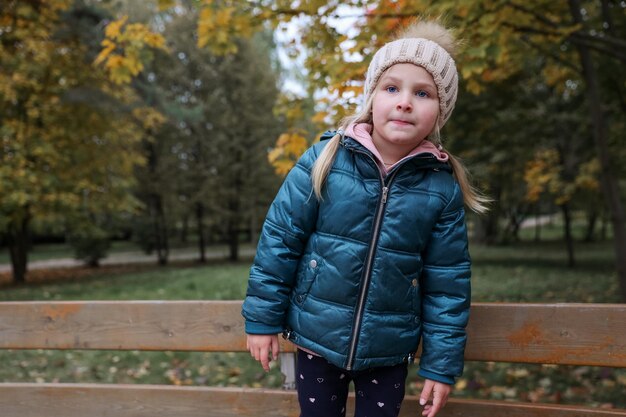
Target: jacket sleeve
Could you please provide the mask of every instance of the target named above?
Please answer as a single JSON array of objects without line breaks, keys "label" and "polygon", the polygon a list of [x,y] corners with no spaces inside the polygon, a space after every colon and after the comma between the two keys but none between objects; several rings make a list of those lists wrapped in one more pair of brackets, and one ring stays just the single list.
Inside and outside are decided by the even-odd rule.
[{"label": "jacket sleeve", "polygon": [[263,226],[253,264],[251,268],[246,297],[243,304],[242,314],[245,319],[245,329],[247,334],[276,334],[283,331],[285,315],[289,302],[289,296],[292,288],[295,284],[295,277],[298,264],[310,235],[317,221],[318,201],[313,193],[310,175],[312,166],[316,158],[316,147],[311,147],[290,171],[270,207]]},{"label": "jacket sleeve", "polygon": [[453,196],[443,211],[431,233],[426,250],[423,255],[424,263],[422,281],[422,349],[419,376],[448,384],[454,384],[454,377],[461,375],[463,370],[466,335],[465,329],[468,321],[471,295],[470,278],[470,261],[462,195],[458,185],[455,181]]}]

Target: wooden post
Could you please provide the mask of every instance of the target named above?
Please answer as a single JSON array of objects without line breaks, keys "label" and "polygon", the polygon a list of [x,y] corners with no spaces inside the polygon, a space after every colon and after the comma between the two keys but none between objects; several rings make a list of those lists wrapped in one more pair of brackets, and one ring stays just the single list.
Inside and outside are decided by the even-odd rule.
[{"label": "wooden post", "polygon": [[291,352],[286,353],[279,353],[280,364],[281,368],[281,372],[285,377],[283,384],[283,390],[296,390],[296,370],[296,357],[295,353]]}]

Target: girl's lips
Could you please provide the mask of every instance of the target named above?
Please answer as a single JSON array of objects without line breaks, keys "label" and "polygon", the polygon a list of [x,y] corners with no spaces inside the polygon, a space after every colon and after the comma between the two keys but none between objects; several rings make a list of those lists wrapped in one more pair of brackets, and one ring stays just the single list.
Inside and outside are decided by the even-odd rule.
[{"label": "girl's lips", "polygon": [[411,125],[414,123],[408,122],[410,121],[400,120],[392,120],[391,119],[392,123],[403,125]]}]

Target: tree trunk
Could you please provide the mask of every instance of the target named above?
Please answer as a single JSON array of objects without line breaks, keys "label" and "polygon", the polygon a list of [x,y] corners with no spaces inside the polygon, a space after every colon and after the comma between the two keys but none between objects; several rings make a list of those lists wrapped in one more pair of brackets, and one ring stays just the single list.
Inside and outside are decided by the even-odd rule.
[{"label": "tree trunk", "polygon": [[10,253],[13,277],[13,282],[19,284],[25,284],[27,269],[28,248],[29,244],[28,227],[30,219],[30,215],[25,215],[19,222],[10,222],[8,229],[8,245]]},{"label": "tree trunk", "polygon": [[241,202],[242,200],[241,193],[243,181],[241,176],[246,175],[242,161],[242,151],[238,149],[234,151],[232,168],[234,168],[233,173],[232,193],[230,196],[228,206],[229,211],[228,220],[229,261],[238,261],[239,249],[239,236],[241,217]]},{"label": "tree trunk", "polygon": [[[601,166],[601,184],[603,193],[610,212],[614,235],[614,248],[617,273],[622,301],[626,301],[626,215],[621,201],[618,183],[615,177],[611,162],[610,153],[607,141],[607,133],[605,115],[603,110],[597,73],[588,47],[578,42],[577,45],[587,89],[587,95],[593,129],[593,136]],[[580,0],[569,0],[570,9],[574,23],[581,25],[583,31],[587,30],[582,17]]]},{"label": "tree trunk", "polygon": [[229,206],[228,234],[229,250],[229,259],[232,261],[238,261],[239,237],[239,202],[238,197],[236,194],[231,200]]},{"label": "tree trunk", "polygon": [[594,236],[598,217],[598,212],[594,207],[588,211],[587,216],[587,225],[584,240],[586,242],[591,242],[594,240]]},{"label": "tree trunk", "polygon": [[[498,243],[499,237],[499,221],[501,214],[500,204],[494,204],[493,209],[488,211],[486,214],[479,216],[473,216],[474,222],[472,240],[478,243],[489,245]],[[491,197],[496,201],[500,201],[501,191],[501,187],[494,187]]]},{"label": "tree trunk", "polygon": [[518,206],[510,209],[508,216],[508,222],[505,228],[503,236],[503,242],[507,243],[510,242],[519,242],[519,232],[522,223],[528,216],[529,208],[522,206]]},{"label": "tree trunk", "polygon": [[498,239],[499,229],[498,224],[499,218],[499,214],[494,212],[498,210],[494,208],[494,210],[480,216],[472,216],[474,223],[472,239],[474,242],[482,244],[491,245],[498,243],[499,237]]},{"label": "tree trunk", "polygon": [[520,238],[519,237],[519,231],[521,227],[521,225],[525,218],[525,216],[521,216],[515,215],[511,218],[510,228],[509,230],[511,238],[513,242],[519,242]]},{"label": "tree trunk", "polygon": [[185,213],[182,218],[182,226],[180,235],[180,239],[181,243],[187,243],[188,236],[189,222],[189,214]]},{"label": "tree trunk", "polygon": [[600,239],[602,241],[606,241],[607,239],[607,226],[608,222],[604,212],[601,219]]},{"label": "tree trunk", "polygon": [[571,214],[568,203],[561,205],[561,209],[563,214],[564,224],[564,240],[565,240],[568,257],[568,266],[572,269],[575,265],[574,248],[573,243],[573,239],[571,229]]},{"label": "tree trunk", "polygon": [[153,208],[153,218],[155,238],[157,256],[159,265],[168,265],[169,248],[167,230],[161,197],[154,193],[152,196]]},{"label": "tree trunk", "polygon": [[540,242],[541,240],[541,227],[542,223],[540,215],[541,212],[539,203],[536,204],[535,221],[535,230],[534,241],[536,242]]},{"label": "tree trunk", "polygon": [[204,215],[204,206],[202,202],[196,202],[196,218],[197,222],[198,242],[198,247],[200,255],[199,261],[202,263],[206,263],[206,258],[205,247],[206,249],[205,236],[204,223],[203,219]]},{"label": "tree trunk", "polygon": [[255,206],[254,203],[251,209],[250,220],[250,244],[254,247],[257,245],[259,236],[258,227],[257,211]]}]

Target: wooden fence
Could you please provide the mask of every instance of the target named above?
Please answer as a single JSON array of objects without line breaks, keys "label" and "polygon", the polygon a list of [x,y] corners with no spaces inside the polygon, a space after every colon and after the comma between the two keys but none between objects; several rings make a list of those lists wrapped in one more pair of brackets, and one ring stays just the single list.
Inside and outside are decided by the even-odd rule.
[{"label": "wooden fence", "polygon": [[[0,302],[0,349],[50,349],[231,352],[246,352],[240,301],[80,301],[76,302]],[[465,360],[603,366],[626,368],[626,305],[590,304],[521,304],[477,303],[472,306]],[[296,417],[300,414],[295,391],[245,388],[187,387],[156,385],[38,383],[0,382],[0,417],[207,417],[256,416]],[[452,398],[439,417],[584,417],[626,416],[626,410],[484,400],[469,400]],[[293,346],[282,344],[281,367],[286,376],[286,387],[291,388],[295,382]],[[419,416],[421,408],[414,397],[406,397],[400,416]],[[354,411],[351,397],[347,415]]]}]

